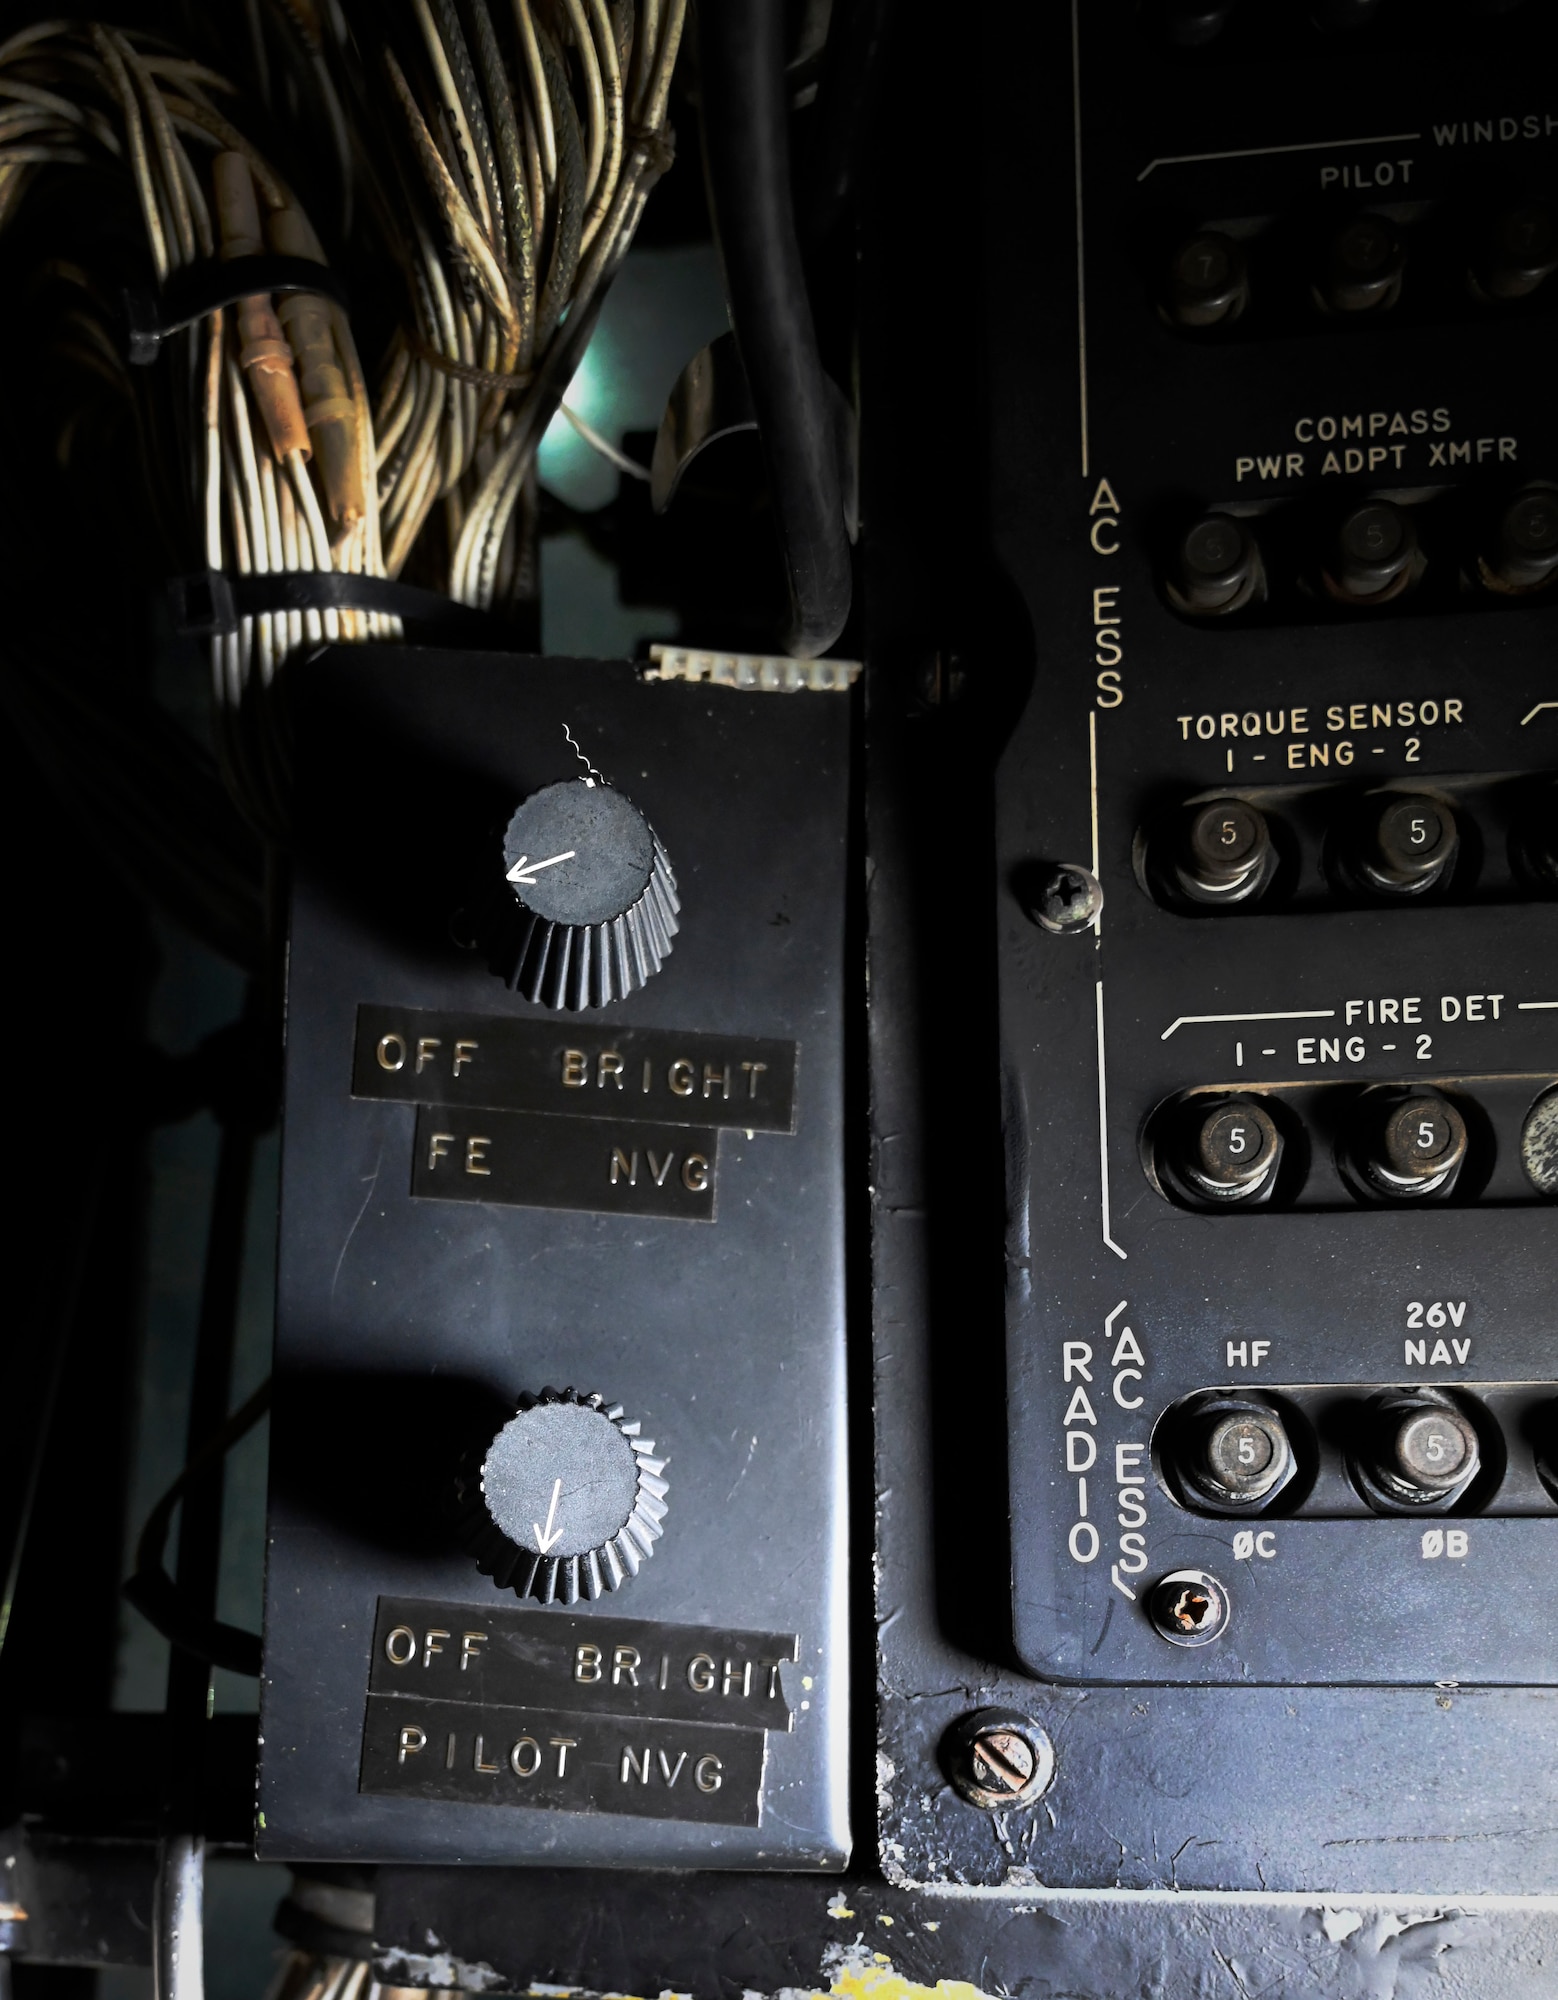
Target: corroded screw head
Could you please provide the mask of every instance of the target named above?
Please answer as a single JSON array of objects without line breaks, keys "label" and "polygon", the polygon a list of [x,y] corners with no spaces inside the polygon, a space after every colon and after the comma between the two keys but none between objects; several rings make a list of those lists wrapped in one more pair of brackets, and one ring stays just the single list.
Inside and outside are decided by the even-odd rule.
[{"label": "corroded screw head", "polygon": [[1079,864],[1060,864],[1049,872],[1040,885],[1029,906],[1031,917],[1044,929],[1056,935],[1076,934],[1089,928],[1101,912],[1105,894],[1096,876]]},{"label": "corroded screw head", "polygon": [[1035,1762],[1034,1753],[1022,1737],[1009,1730],[985,1730],[975,1737],[971,1749],[972,1770],[977,1782],[995,1789],[1017,1794],[1032,1776]]},{"label": "corroded screw head", "polygon": [[1161,1578],[1149,1595],[1147,1609],[1153,1624],[1163,1638],[1182,1646],[1198,1646],[1217,1638],[1227,1626],[1231,1606],[1225,1589],[1216,1579],[1201,1571],[1180,1570]]},{"label": "corroded screw head", "polygon": [[1030,1805],[1050,1786],[1055,1770],[1054,1748],[1047,1733],[1030,1718],[1008,1709],[985,1709],[961,1716],[948,1731],[941,1743],[941,1766],[963,1800],[984,1810],[1003,1811]]}]

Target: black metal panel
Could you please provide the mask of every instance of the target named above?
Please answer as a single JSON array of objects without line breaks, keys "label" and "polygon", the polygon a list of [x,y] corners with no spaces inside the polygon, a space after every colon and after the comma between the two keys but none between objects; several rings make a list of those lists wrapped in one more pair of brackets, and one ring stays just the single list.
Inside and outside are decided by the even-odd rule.
[{"label": "black metal panel", "polygon": [[[1295,1205],[1199,1214],[1158,1192],[1140,1144],[1151,1112],[1186,1088],[1280,1086],[1324,1125],[1316,1090],[1419,1074],[1416,1057],[1344,1004],[1392,994],[1550,996],[1554,912],[1507,857],[1508,781],[1557,762],[1526,717],[1549,693],[1550,607],[1485,598],[1474,586],[1477,510],[1520,479],[1551,471],[1551,399],[1527,394],[1553,308],[1540,298],[1499,319],[1440,278],[1394,323],[1328,325],[1300,282],[1331,140],[1411,131],[1518,99],[1553,35],[1549,16],[1389,8],[1360,40],[1325,39],[1301,6],[1242,7],[1223,47],[1174,51],[1153,30],[1171,10],[996,10],[982,52],[989,447],[943,442],[938,465],[988,494],[988,513],[949,508],[929,527],[895,503],[912,458],[891,420],[914,406],[893,342],[916,292],[909,230],[886,226],[902,261],[875,301],[877,612],[871,915],[874,1016],[878,1438],[884,1867],[895,1880],[1053,1889],[1540,1894],[1552,1881],[1551,1692],[1489,1683],[1551,1680],[1550,1505],[1517,1422],[1502,1483],[1485,1481],[1448,1521],[1376,1516],[1331,1462],[1348,1502],[1246,1523],[1181,1508],[1145,1451],[1150,1579],[1180,1565],[1224,1575],[1235,1603],[1227,1640],[1190,1651],[1167,1646],[1108,1575],[1120,1556],[1113,1446],[1153,1442],[1153,1419],[1191,1389],[1317,1384],[1345,1394],[1403,1380],[1493,1385],[1550,1381],[1551,1216],[1511,1158],[1512,1129],[1558,1058],[1540,1012],[1428,1021],[1437,1080],[1488,1098],[1498,1157],[1445,1205],[1399,1213],[1358,1203],[1319,1142]],[[1368,783],[1423,774],[1487,830],[1476,868],[1435,903],[1395,909],[1328,887],[1319,823]],[[1188,796],[1231,787],[1293,822],[1296,882],[1282,909],[1200,915],[1148,895],[1135,836]],[[1367,618],[1300,589],[1344,496],[1413,480],[1450,489],[1416,496],[1434,563],[1417,600]],[[1164,232],[1245,217],[1293,248],[1247,325],[1197,345],[1158,316]],[[1197,626],[1171,609],[1162,584],[1177,525],[1261,488],[1276,580],[1261,612]],[[991,1814],[966,1806],[948,1782],[940,1744],[955,1720],[988,1704],[1031,1715],[1055,1741],[1056,1779],[1035,1807]],[[1453,464],[1291,472],[1299,423],[1420,403],[1473,443]],[[1064,1340],[1091,1345],[1098,1465],[1088,1515],[1112,1544],[1090,1565],[1067,1555],[1079,1476],[1064,1469]],[[1092,862],[1095,741],[1103,938],[1048,936],[1026,914],[1042,863]],[[1424,175],[1424,194],[1473,214],[1489,183],[1545,191],[1545,135]],[[1240,1052],[1234,1023],[1171,1027],[1179,1017],[1337,1007],[1341,1060],[1304,1062],[1296,1040],[1333,1024],[1292,1022]],[[1409,1306],[1465,1299],[1483,1327],[1464,1360],[1409,1362]],[[1373,704],[1461,696],[1464,726],[1373,730]],[[966,880],[994,879],[994,967],[962,915]],[[1258,149],[1256,164],[1198,159],[1169,200],[1153,159]],[[1098,980],[1103,979],[1109,1236],[1101,1212]],[[1095,1922],[1104,1954],[1138,1922],[1111,1906]],[[1271,1342],[1259,1376],[1229,1362],[1228,1343]],[[1001,1381],[1011,1387],[1010,1463],[992,1433]],[[1234,1552],[1239,1528],[1273,1532],[1276,1556]],[[1464,1533],[1466,1558],[1432,1554],[1425,1531]],[[1241,720],[1269,707],[1288,718],[1267,743]],[[1163,1912],[1159,1937],[1181,1950],[1183,1921]],[[1352,763],[1309,755],[1349,739]],[[1010,1375],[998,1344],[1004,1278]]]},{"label": "black metal panel", "polygon": [[[294,680],[304,811],[292,936],[259,1845],[264,1854],[836,1868],[847,1849],[842,1739],[846,1721],[841,1094],[849,700],[646,684],[630,665],[376,652],[326,654]],[[513,1605],[452,1542],[440,1508],[461,1447],[489,1440],[520,1394],[553,1383],[618,1399],[669,1464],[665,1536],[620,1593],[574,1610],[609,1637],[613,1618],[798,1635],[799,1665],[783,1669],[795,1732],[768,1732],[760,1828],[363,1795],[357,1776],[376,1602],[382,1594],[485,1609]],[[423,1201],[412,1196],[414,1105],[351,1098],[354,1033],[362,1004],[559,1024],[592,1046],[606,1027],[799,1045],[794,1130],[718,1133],[719,1200],[713,1224],[478,1201]],[[503,823],[521,796],[578,772],[563,726],[649,817],[677,870],[683,925],[666,966],[627,1001],[566,1018],[518,999],[449,933],[450,917],[489,892]],[[611,1143],[612,1125],[566,1118]]]}]

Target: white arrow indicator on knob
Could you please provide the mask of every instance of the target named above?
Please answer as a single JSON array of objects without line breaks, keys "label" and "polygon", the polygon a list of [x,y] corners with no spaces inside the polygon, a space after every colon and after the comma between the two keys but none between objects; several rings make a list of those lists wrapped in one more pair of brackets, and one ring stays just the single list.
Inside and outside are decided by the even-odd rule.
[{"label": "white arrow indicator on knob", "polygon": [[548,868],[575,857],[577,850],[568,850],[545,859],[532,862],[524,855],[507,872],[506,879],[511,882],[533,887],[538,871]]},{"label": "white arrow indicator on knob", "polygon": [[560,1527],[553,1527],[563,1482],[560,1476],[555,1480],[548,1512],[545,1531],[538,1524],[532,1523],[539,1552],[545,1555],[560,1537],[563,1531]]}]

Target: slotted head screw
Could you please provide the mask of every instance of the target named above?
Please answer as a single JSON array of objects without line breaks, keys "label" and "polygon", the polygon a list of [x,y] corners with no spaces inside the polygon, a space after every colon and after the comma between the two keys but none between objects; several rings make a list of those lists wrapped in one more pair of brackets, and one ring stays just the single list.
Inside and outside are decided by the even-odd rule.
[{"label": "slotted head screw", "polygon": [[1048,1735],[1035,1721],[1012,1710],[988,1709],[962,1716],[948,1731],[941,1744],[941,1764],[959,1795],[968,1803],[985,1810],[999,1811],[1024,1807],[1034,1802],[1048,1787],[1054,1775],[1054,1750]]},{"label": "slotted head screw", "polygon": [[1014,1796],[1021,1792],[1033,1774],[1035,1760],[1032,1748],[1010,1729],[985,1730],[975,1737],[970,1753],[973,1775],[979,1784],[994,1790],[1003,1790]]}]

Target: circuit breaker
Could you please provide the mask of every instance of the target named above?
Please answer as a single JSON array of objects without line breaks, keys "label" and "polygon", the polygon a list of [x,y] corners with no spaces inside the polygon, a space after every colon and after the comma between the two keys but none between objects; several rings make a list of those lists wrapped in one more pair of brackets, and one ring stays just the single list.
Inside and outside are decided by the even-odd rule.
[{"label": "circuit breaker", "polygon": [[293,1857],[814,1868],[840,1867],[847,1849],[843,1738],[847,1720],[842,1099],[850,714],[848,684],[758,693],[615,663],[338,649],[298,669],[290,687],[301,805],[290,945],[282,1216],[262,1719],[260,1852]]}]

